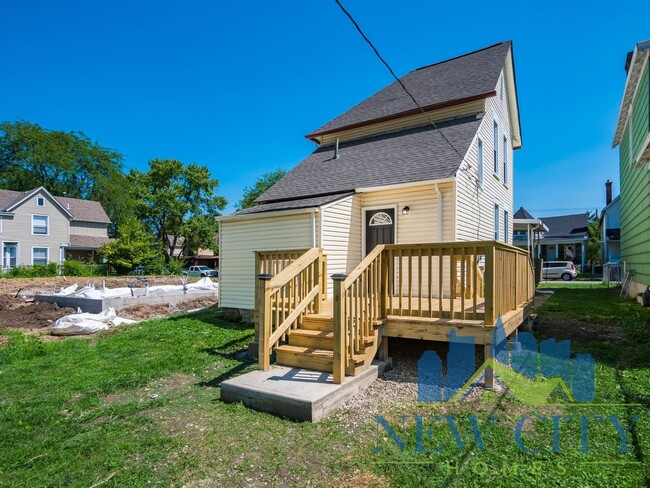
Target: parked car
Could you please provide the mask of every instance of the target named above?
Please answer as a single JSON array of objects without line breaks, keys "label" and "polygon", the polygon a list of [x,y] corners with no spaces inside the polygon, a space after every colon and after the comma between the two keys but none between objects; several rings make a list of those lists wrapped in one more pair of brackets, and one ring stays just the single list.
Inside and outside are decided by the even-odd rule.
[{"label": "parked car", "polygon": [[576,277],[578,273],[577,272],[574,263],[570,261],[549,261],[543,263],[543,279],[561,279],[565,281],[570,281]]},{"label": "parked car", "polygon": [[186,270],[185,269],[184,274],[189,276],[212,277],[218,276],[218,271],[210,268],[206,266],[191,266]]}]

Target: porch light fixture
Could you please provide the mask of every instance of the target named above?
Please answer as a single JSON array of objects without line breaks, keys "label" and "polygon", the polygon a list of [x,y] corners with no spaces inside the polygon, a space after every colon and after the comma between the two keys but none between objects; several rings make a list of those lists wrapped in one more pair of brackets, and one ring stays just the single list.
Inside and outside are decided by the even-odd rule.
[{"label": "porch light fixture", "polygon": [[409,215],[410,209],[410,207],[408,206],[404,206],[402,209],[402,215]]}]

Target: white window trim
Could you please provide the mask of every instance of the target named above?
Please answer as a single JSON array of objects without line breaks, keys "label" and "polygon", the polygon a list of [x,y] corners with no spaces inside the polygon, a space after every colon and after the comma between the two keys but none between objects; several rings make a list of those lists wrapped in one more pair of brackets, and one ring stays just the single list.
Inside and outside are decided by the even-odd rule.
[{"label": "white window trim", "polygon": [[31,265],[34,266],[34,250],[37,249],[46,249],[46,261],[45,265],[49,264],[50,262],[50,251],[48,246],[31,246]]},{"label": "white window trim", "polygon": [[493,153],[493,168],[494,176],[499,177],[499,157],[498,159],[499,151],[499,124],[496,116],[493,120],[493,146],[494,144]]},{"label": "white window trim", "polygon": [[365,258],[366,254],[366,212],[368,211],[386,209],[394,209],[394,241],[396,245],[398,242],[398,204],[385,204],[381,205],[366,206],[362,207],[361,212],[362,245],[361,250],[361,259]]},{"label": "white window trim", "polygon": [[21,261],[20,260],[20,242],[14,241],[0,241],[0,269],[8,269],[10,268],[5,268],[4,263],[4,259],[5,257],[4,252],[4,248],[5,244],[16,244],[16,266],[20,265]]},{"label": "white window trim", "polygon": [[509,169],[508,164],[509,159],[508,157],[509,153],[508,148],[508,137],[504,134],[502,139],[503,147],[503,152],[502,156],[503,160],[502,162],[503,170],[503,184],[507,187],[509,183],[508,178],[508,173]]},{"label": "white window trim", "polygon": [[[36,205],[39,207],[45,207],[45,198],[42,196],[37,196],[36,201]],[[42,201],[42,204],[38,202]]]},{"label": "white window trim", "polygon": [[[33,214],[31,216],[31,234],[34,236],[49,236],[50,234],[49,215]],[[47,231],[45,234],[35,233],[34,230],[34,218],[36,217],[45,217],[47,220]]]},{"label": "white window trim", "polygon": [[477,178],[478,182],[481,187],[483,186],[484,178],[484,145],[482,140],[479,136],[477,139]]},{"label": "white window trim", "polygon": [[493,236],[495,241],[499,241],[501,236],[501,227],[500,216],[502,207],[499,201],[495,199],[494,203],[493,212],[494,223],[493,221]]}]

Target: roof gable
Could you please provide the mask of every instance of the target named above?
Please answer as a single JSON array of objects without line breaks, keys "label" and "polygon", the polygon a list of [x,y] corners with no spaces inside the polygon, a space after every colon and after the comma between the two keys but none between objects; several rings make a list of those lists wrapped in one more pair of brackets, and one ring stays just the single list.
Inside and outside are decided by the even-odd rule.
[{"label": "roof gable", "polygon": [[[495,95],[496,86],[512,44],[509,40],[474,52],[414,70],[400,79],[422,107],[429,109]],[[396,80],[386,87],[308,135],[313,140],[317,135],[329,133],[356,126],[372,123],[394,117],[420,111]]]},{"label": "roof gable", "polygon": [[565,237],[583,237],[588,236],[588,213],[580,213],[580,214],[546,217],[542,218],[543,223],[548,227],[549,231],[544,234],[544,238]]},{"label": "roof gable", "polygon": [[95,201],[64,197],[56,197],[51,194],[43,186],[38,188],[23,192],[0,189],[0,212],[11,212],[30,199],[39,193],[41,193],[57,206],[69,219],[76,221],[93,222],[111,224],[110,220],[100,203]]},{"label": "roof gable", "polygon": [[516,212],[515,211],[514,218],[517,219],[526,219],[531,220],[535,218],[523,207],[519,207],[521,208]]}]

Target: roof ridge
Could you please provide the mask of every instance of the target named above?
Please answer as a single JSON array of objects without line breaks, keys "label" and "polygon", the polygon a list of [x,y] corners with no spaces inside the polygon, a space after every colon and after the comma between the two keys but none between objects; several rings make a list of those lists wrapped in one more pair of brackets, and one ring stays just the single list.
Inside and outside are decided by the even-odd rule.
[{"label": "roof ridge", "polygon": [[463,54],[444,60],[433,63],[423,66],[410,71],[407,74],[418,71],[448,62],[452,61],[484,51],[490,49],[500,46],[505,44],[512,45],[512,40],[508,40],[499,42],[492,45]]}]

